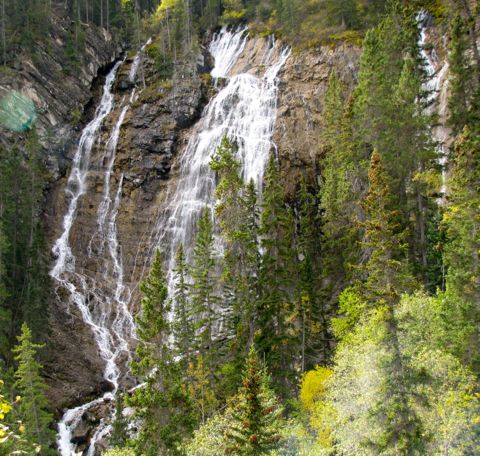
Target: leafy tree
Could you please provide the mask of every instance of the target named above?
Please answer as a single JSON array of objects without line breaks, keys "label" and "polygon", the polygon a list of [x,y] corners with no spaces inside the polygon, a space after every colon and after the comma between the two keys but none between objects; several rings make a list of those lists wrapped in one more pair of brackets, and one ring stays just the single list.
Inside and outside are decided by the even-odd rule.
[{"label": "leafy tree", "polygon": [[193,409],[198,418],[198,423],[205,424],[207,419],[213,415],[216,410],[219,402],[215,396],[215,391],[211,385],[211,372],[209,372],[208,367],[205,363],[202,355],[201,354],[190,360],[187,369],[188,387],[188,393],[191,399]]},{"label": "leafy tree", "polygon": [[22,398],[19,405],[19,413],[25,426],[24,436],[26,441],[33,445],[40,445],[42,449],[42,454],[55,454],[51,447],[55,438],[55,434],[51,427],[53,421],[53,417],[48,411],[48,402],[45,396],[46,386],[41,376],[41,371],[42,367],[37,360],[37,351],[43,346],[32,342],[32,333],[26,324],[22,324],[21,334],[18,338],[19,343],[13,350],[18,366],[15,372],[15,387],[20,394]]},{"label": "leafy tree", "polygon": [[227,435],[227,454],[251,456],[265,454],[278,445],[282,410],[275,395],[269,386],[269,379],[264,369],[260,365],[255,348],[252,346],[246,361],[242,385],[237,394],[233,408],[232,419],[228,426]]},{"label": "leafy tree", "polygon": [[314,369],[303,374],[301,380],[299,397],[302,411],[307,415],[309,426],[316,435],[318,443],[322,449],[329,450],[333,449],[333,424],[334,410],[327,401],[328,385],[333,373],[332,369],[318,366]]}]

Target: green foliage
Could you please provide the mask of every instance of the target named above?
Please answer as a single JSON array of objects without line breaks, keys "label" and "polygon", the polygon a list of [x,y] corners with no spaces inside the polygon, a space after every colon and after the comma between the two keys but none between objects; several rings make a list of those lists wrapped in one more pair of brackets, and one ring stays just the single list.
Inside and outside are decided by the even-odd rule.
[{"label": "green foliage", "polygon": [[278,405],[278,400],[269,386],[269,379],[264,369],[261,368],[256,351],[252,345],[246,362],[242,384],[235,399],[232,412],[232,420],[229,424],[226,434],[227,442],[227,453],[236,455],[251,456],[264,454],[278,445],[280,437],[278,432],[281,421],[282,408]]},{"label": "green foliage", "polygon": [[478,122],[479,116],[478,110],[479,106],[480,90],[478,81],[475,76],[477,71],[469,55],[471,48],[468,35],[469,31],[466,21],[462,16],[458,15],[452,19],[451,26],[450,25],[451,37],[449,59],[449,64],[451,72],[451,76],[449,80],[450,88],[449,108],[450,114],[450,124],[456,134],[460,133],[465,126],[475,118]]},{"label": "green foliage", "polygon": [[[449,183],[450,195],[448,204],[444,214],[443,224],[445,228],[447,240],[444,251],[444,259],[448,268],[447,279],[447,289],[451,292],[470,305],[467,321],[478,328],[480,313],[476,304],[480,297],[480,264],[479,260],[480,242],[480,196],[478,184],[480,173],[480,164],[478,156],[478,148],[479,142],[477,132],[478,128],[473,131],[466,127],[455,145],[455,157]],[[478,353],[466,355],[474,365],[477,372],[479,372],[479,364]],[[480,338],[478,329],[469,343],[477,345]]]},{"label": "green foliage", "polygon": [[[265,185],[261,207],[259,231],[262,253],[258,279],[260,291],[260,298],[258,302],[258,328],[256,340],[257,347],[265,353],[266,361],[274,373],[274,382],[281,388],[283,393],[287,394],[293,384],[294,368],[294,353],[298,351],[298,340],[294,331],[292,317],[294,310],[295,285],[298,281],[298,274],[297,259],[294,248],[294,232],[295,224],[292,212],[284,203],[283,189],[277,164],[273,156],[269,160],[265,175]],[[281,376],[275,375],[281,372]]]},{"label": "green foliage", "polygon": [[114,420],[112,426],[112,430],[110,440],[110,445],[116,448],[121,448],[125,446],[127,442],[128,438],[128,421],[123,414],[124,410],[124,398],[122,393],[118,393],[116,397],[115,404],[115,415]]},{"label": "green foliage", "polygon": [[18,410],[20,416],[25,427],[24,436],[25,440],[31,445],[39,445],[43,454],[54,454],[50,447],[54,443],[55,433],[50,429],[53,422],[53,417],[48,411],[48,403],[45,396],[46,386],[41,376],[41,371],[42,367],[37,360],[37,352],[43,346],[32,343],[32,334],[28,326],[24,323],[21,330],[21,334],[18,338],[19,343],[13,350],[18,367],[15,372],[15,388],[20,393],[21,397]]},{"label": "green foliage", "polygon": [[183,369],[175,359],[169,345],[171,330],[167,315],[170,310],[160,254],[157,250],[148,276],[141,285],[142,296],[142,312],[137,318],[137,329],[140,342],[136,351],[137,358],[131,365],[133,373],[143,376],[144,386],[137,389],[128,400],[128,404],[135,407],[135,417],[141,421],[140,430],[134,441],[135,454],[154,455],[168,451],[176,455],[177,448],[183,437],[191,431],[194,422],[189,395],[183,387]]},{"label": "green foliage", "polygon": [[196,347],[202,355],[206,355],[212,343],[212,331],[214,320],[215,305],[218,301],[216,290],[217,277],[215,267],[214,237],[213,236],[212,215],[210,210],[205,207],[198,221],[197,235],[192,260],[189,269],[189,273],[192,279],[190,293],[192,312],[195,316]]},{"label": "green foliage", "polygon": [[48,311],[47,307],[49,288],[48,261],[43,228],[40,217],[46,174],[42,155],[43,151],[39,143],[35,130],[28,132],[24,155],[17,147],[7,151],[0,148],[0,205],[2,209],[2,235],[0,241],[0,252],[3,269],[1,273],[1,281],[3,288],[0,293],[0,318],[4,320],[3,329],[3,340],[0,346],[1,357],[11,363],[10,350],[15,342],[15,336],[19,333],[21,323],[26,322],[31,329],[35,340],[45,340],[48,326]]}]

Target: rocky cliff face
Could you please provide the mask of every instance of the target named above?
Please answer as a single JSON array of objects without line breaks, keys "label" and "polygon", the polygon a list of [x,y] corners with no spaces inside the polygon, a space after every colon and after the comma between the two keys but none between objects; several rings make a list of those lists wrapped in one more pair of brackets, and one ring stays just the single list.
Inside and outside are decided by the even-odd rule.
[{"label": "rocky cliff face", "polygon": [[278,154],[283,174],[285,178],[285,192],[288,199],[293,199],[298,185],[300,176],[304,174],[311,183],[321,170],[321,160],[323,152],[321,137],[322,127],[322,114],[324,107],[324,101],[330,75],[334,70],[347,87],[353,88],[356,82],[361,51],[358,47],[346,44],[331,48],[327,46],[298,53],[294,53],[288,61],[283,72],[279,95],[278,104],[277,120],[274,140],[278,148]]}]

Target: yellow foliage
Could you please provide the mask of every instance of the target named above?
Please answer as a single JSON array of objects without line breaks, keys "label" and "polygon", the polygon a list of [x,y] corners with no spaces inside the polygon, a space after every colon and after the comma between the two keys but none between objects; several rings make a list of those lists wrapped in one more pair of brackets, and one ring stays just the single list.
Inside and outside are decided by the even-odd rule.
[{"label": "yellow foliage", "polygon": [[332,436],[333,430],[331,427],[332,417],[334,410],[326,401],[326,396],[328,389],[328,383],[333,373],[331,369],[319,366],[317,366],[315,370],[309,371],[302,376],[300,387],[300,401],[308,416],[310,428],[315,432],[318,444],[325,450],[331,450],[333,447],[333,440]]},{"label": "yellow foliage", "polygon": [[333,374],[332,370],[318,365],[315,370],[307,372],[302,376],[300,388],[300,400],[303,406],[307,411],[312,412],[315,408],[317,403],[325,399],[326,388],[326,384]]}]

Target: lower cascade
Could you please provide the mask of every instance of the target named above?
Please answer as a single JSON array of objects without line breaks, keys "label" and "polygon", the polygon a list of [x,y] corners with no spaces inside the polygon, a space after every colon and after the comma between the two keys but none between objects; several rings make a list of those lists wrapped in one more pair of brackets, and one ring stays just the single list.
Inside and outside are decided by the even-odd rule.
[{"label": "lower cascade", "polygon": [[[81,454],[92,456],[98,453],[99,444],[108,437],[112,429],[113,403],[120,388],[125,387],[123,379],[131,359],[131,344],[136,338],[134,321],[130,308],[133,289],[125,283],[121,247],[117,231],[117,216],[122,200],[123,173],[115,177],[113,171],[121,128],[129,109],[137,97],[136,87],[117,102],[112,92],[122,61],[115,64],[106,77],[102,97],[92,121],[83,129],[66,186],[67,210],[63,219],[63,231],[52,249],[56,259],[50,274],[56,283],[56,295],[66,302],[71,312],[78,314],[91,330],[101,357],[105,363],[103,375],[107,391],[100,397],[74,408],[65,411],[58,425],[58,448],[62,456]],[[263,74],[252,74],[246,71],[235,72],[235,68],[248,42],[248,32],[244,29],[229,31],[224,29],[213,37],[209,50],[216,62],[211,74],[216,80],[225,79],[224,85],[211,100],[194,130],[179,162],[180,177],[174,190],[170,192],[157,220],[147,247],[151,251],[160,246],[166,260],[168,279],[172,280],[175,253],[180,244],[184,245],[188,256],[192,247],[194,226],[203,208],[214,204],[215,177],[209,166],[210,159],[225,134],[238,144],[238,158],[242,163],[244,181],[254,180],[260,188],[266,162],[270,151],[275,148],[272,138],[275,121],[278,85],[278,74],[290,55],[290,48],[282,48],[274,39],[266,40],[261,65]],[[80,200],[88,197],[88,178],[91,173],[101,173],[103,184],[103,191],[96,213],[96,229],[88,244],[86,256],[98,265],[96,273],[78,267],[70,243],[71,230],[75,224]],[[87,412],[103,407],[106,411],[83,450],[74,434],[81,426]],[[151,39],[141,49],[133,61],[128,80],[133,84],[141,62],[141,54]],[[118,113],[107,140],[102,139],[101,133],[105,123],[114,113]],[[94,147],[101,151],[100,169],[91,159]]]}]

